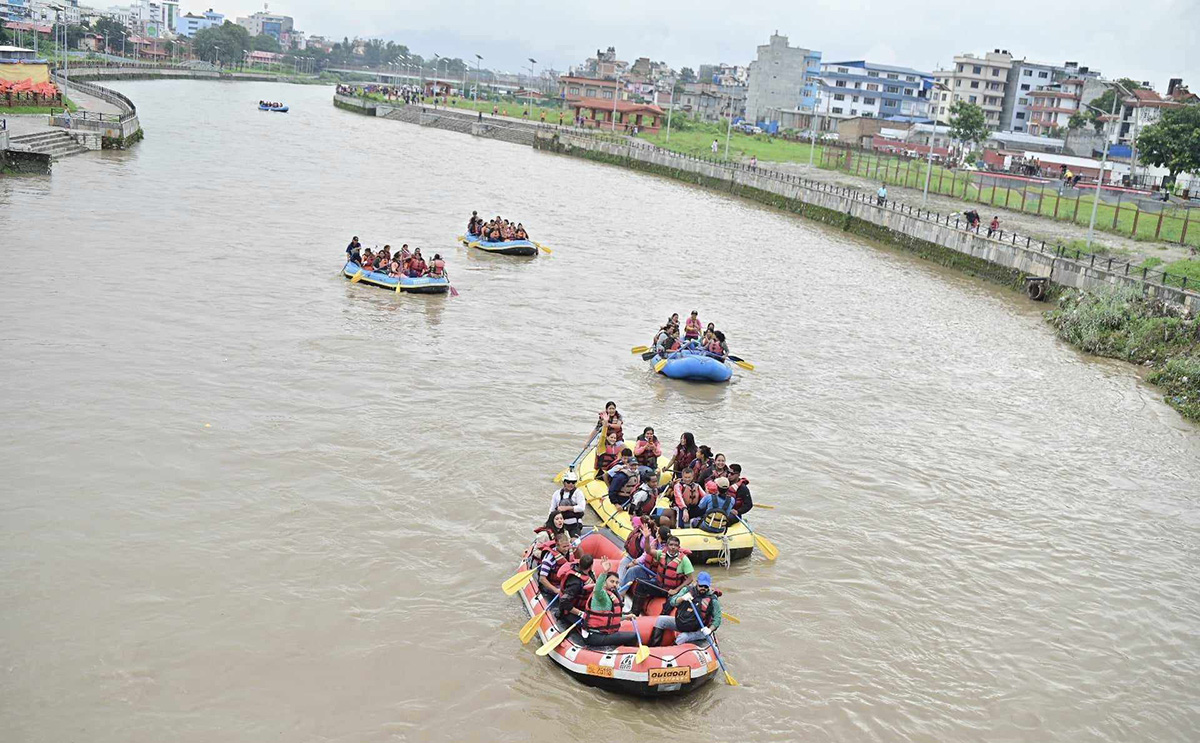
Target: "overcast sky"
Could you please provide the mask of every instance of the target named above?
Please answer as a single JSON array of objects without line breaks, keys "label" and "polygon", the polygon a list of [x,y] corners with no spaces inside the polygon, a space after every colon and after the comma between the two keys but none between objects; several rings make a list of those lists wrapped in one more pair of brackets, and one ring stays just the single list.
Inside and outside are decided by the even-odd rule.
[{"label": "overcast sky", "polygon": [[[583,3],[557,0],[411,0],[403,3],[375,0],[332,3],[327,0],[273,0],[269,11],[293,16],[299,30],[329,37],[382,37],[406,44],[419,55],[470,58],[476,53],[484,55],[484,66],[515,71],[531,57],[564,70],[612,44],[623,61],[645,56],[678,68],[712,62],[747,64],[776,28],[794,45],[819,50],[824,61],[859,59],[931,70],[949,63],[955,54],[1007,49],[1016,57],[1056,64],[1069,60],[1101,70],[1106,77],[1124,76],[1151,82],[1161,93],[1170,77],[1180,77],[1200,91],[1200,0],[1157,0],[1142,2],[1107,0],[1068,4],[1027,0],[981,3],[946,0],[808,0],[804,3],[718,2],[711,0],[613,0]],[[206,0],[231,18],[261,10],[263,5],[241,0]],[[184,9],[199,13],[210,6],[185,0]]]}]

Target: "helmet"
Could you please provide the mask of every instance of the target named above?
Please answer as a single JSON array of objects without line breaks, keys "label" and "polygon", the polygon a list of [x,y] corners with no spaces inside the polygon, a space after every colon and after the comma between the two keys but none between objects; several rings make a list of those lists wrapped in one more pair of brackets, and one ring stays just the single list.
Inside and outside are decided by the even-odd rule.
[{"label": "helmet", "polygon": [[577,473],[573,470],[569,470],[563,477],[562,481],[565,483],[569,482],[574,483],[578,482],[579,478]]},{"label": "helmet", "polygon": [[718,489],[728,489],[730,485],[729,480],[725,477],[719,477],[715,480],[715,484]]},{"label": "helmet", "polygon": [[718,487],[715,481],[710,481],[704,486],[707,493],[713,494],[718,491]]}]

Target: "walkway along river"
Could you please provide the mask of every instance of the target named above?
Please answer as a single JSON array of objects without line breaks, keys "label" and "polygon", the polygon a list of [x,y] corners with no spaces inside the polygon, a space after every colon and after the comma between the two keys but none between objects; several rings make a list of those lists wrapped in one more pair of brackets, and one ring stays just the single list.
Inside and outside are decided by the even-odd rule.
[{"label": "walkway along river", "polygon": [[[903,253],[764,208],[661,179],[501,143],[351,115],[328,105],[329,90],[262,83],[118,82],[154,135],[132,149],[61,161],[54,176],[0,181],[0,222],[14,267],[0,279],[0,472],[0,584],[7,606],[0,630],[0,726],[7,741],[135,741],[642,740],[666,734],[698,740],[813,741],[1189,741],[1200,724],[1194,680],[1199,666],[1196,485],[1200,480],[1200,437],[1123,365],[1087,359],[1056,340],[1033,304]],[[756,520],[783,554],[714,572],[726,609],[743,620],[721,631],[738,689],[714,684],[678,704],[659,706],[614,699],[575,684],[515,638],[525,616],[497,589],[549,501],[551,476],[576,454],[605,399],[618,400],[631,429],[651,423],[666,439],[690,429],[744,466],[759,500],[779,507]],[[735,351],[758,366],[723,388],[681,386],[654,376],[630,353],[669,312],[697,310],[727,332]],[[405,242],[446,253],[459,298],[397,296],[350,284],[336,275],[350,234],[370,245]],[[519,218],[555,254],[524,262],[467,253],[453,244],[471,209]],[[69,270],[31,271],[28,260],[61,254]],[[288,117],[257,112],[258,99],[288,100]]]}]

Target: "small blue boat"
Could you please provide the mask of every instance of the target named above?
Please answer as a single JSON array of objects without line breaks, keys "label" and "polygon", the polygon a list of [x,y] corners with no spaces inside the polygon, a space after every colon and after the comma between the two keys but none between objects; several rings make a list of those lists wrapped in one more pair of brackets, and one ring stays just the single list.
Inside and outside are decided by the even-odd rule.
[{"label": "small blue boat", "polygon": [[538,246],[530,240],[520,240],[493,242],[482,240],[477,236],[467,235],[460,238],[463,244],[486,252],[505,255],[528,256],[536,256],[538,252]]},{"label": "small blue boat", "polygon": [[425,294],[440,294],[447,293],[451,286],[447,275],[439,278],[430,276],[414,277],[393,277],[383,272],[371,271],[363,271],[357,263],[347,262],[343,269],[343,276],[350,281],[360,274],[359,282],[394,291]]},{"label": "small blue boat", "polygon": [[650,360],[651,367],[655,368],[665,357],[666,363],[659,372],[670,378],[692,381],[727,382],[732,377],[732,365],[728,359],[719,359],[705,350],[684,348],[664,355],[655,355]]},{"label": "small blue boat", "polygon": [[284,113],[288,112],[289,108],[287,105],[275,107],[259,104],[259,111],[265,111],[280,112]]}]

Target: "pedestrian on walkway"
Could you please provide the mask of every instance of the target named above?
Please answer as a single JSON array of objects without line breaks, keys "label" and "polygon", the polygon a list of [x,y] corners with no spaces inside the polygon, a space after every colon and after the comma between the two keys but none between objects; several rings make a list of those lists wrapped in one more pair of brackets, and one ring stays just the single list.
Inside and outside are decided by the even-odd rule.
[{"label": "pedestrian on walkway", "polygon": [[885,183],[881,183],[881,185],[877,192],[877,205],[884,206],[886,202],[887,198],[887,191]]},{"label": "pedestrian on walkway", "polygon": [[994,216],[989,225],[989,230],[987,234],[989,238],[993,236],[993,233],[1000,232],[1000,221],[998,215]]}]

